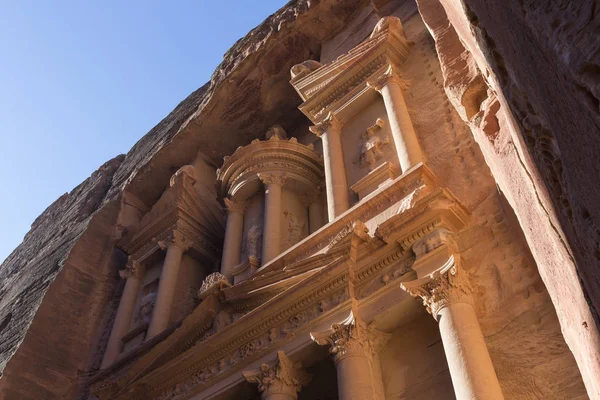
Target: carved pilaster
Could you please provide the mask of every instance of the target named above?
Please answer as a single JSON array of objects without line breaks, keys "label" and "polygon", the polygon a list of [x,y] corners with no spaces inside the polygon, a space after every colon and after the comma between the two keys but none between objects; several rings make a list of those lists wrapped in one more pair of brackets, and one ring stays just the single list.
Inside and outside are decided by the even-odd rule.
[{"label": "carved pilaster", "polygon": [[264,364],[257,370],[243,373],[244,378],[249,382],[258,384],[258,387],[262,394],[264,400],[275,394],[284,394],[297,399],[297,393],[300,392],[301,388],[309,383],[312,377],[302,367],[301,363],[294,363],[285,355],[283,351],[278,351],[276,360],[274,364]]},{"label": "carved pilaster", "polygon": [[317,333],[311,333],[311,337],[318,345],[329,345],[329,351],[333,356],[336,364],[345,358],[354,356],[363,357],[370,359],[380,351],[389,339],[390,335],[376,330],[372,325],[368,325],[359,319],[355,318],[353,312],[346,320],[339,324],[333,324],[329,330]]},{"label": "carved pilaster", "polygon": [[325,133],[329,131],[340,132],[342,127],[342,123],[333,113],[329,112],[327,116],[320,122],[313,126],[309,127],[309,130],[314,134],[320,137]]},{"label": "carved pilaster", "polygon": [[228,214],[234,213],[238,213],[243,214],[245,213],[248,207],[248,203],[245,201],[236,201],[228,198],[224,198],[224,203]]},{"label": "carved pilaster", "polygon": [[264,185],[268,186],[273,185],[283,186],[287,178],[285,174],[283,173],[259,173],[258,176],[261,181]]}]

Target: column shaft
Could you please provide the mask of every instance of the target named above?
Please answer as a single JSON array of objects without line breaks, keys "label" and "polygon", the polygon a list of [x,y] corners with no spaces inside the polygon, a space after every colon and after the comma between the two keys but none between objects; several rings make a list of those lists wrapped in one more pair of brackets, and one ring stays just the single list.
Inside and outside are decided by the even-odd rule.
[{"label": "column shaft", "polygon": [[412,167],[422,161],[422,153],[404,98],[399,78],[395,77],[390,77],[383,85],[380,90],[385,105],[399,162],[403,173],[407,171]]},{"label": "column shaft", "polygon": [[472,400],[476,399],[495,400],[502,400],[503,396],[500,387],[475,311],[471,305],[466,303],[453,303],[441,309],[438,313],[440,332],[457,400]]},{"label": "column shaft", "polygon": [[279,255],[280,251],[281,197],[281,193],[282,189],[280,184],[271,182],[265,184],[266,188],[265,193],[264,224],[263,230],[262,255],[262,265],[264,265]]},{"label": "column shaft", "polygon": [[102,370],[113,363],[121,352],[121,339],[128,331],[131,321],[139,292],[141,282],[139,277],[132,275],[127,278],[124,290],[121,297],[114,322],[101,365]]},{"label": "column shaft", "polygon": [[168,247],[160,277],[158,290],[150,324],[147,332],[146,339],[150,339],[167,328],[169,323],[169,319],[177,281],[184,249],[180,246],[170,242]]},{"label": "column shaft", "polygon": [[328,212],[329,221],[333,220],[349,208],[348,187],[344,162],[340,129],[332,124],[321,136],[323,145],[324,159],[324,166],[326,178],[326,188]]},{"label": "column shaft", "polygon": [[221,273],[231,279],[231,273],[234,267],[241,262],[241,252],[243,233],[244,214],[240,211],[236,210],[228,213],[222,259],[221,266]]},{"label": "column shaft", "polygon": [[265,392],[263,392],[262,399],[267,400],[297,400],[298,396],[296,394],[295,396],[286,394],[278,393],[269,395],[265,395]]},{"label": "column shaft", "polygon": [[308,208],[309,218],[309,231],[311,234],[315,232],[319,229],[324,225],[323,220],[323,212],[322,205],[316,200],[310,204]]},{"label": "column shaft", "polygon": [[353,356],[341,358],[336,364],[339,400],[357,400],[368,399],[370,400],[374,398],[374,384],[371,369],[371,362],[367,357]]}]

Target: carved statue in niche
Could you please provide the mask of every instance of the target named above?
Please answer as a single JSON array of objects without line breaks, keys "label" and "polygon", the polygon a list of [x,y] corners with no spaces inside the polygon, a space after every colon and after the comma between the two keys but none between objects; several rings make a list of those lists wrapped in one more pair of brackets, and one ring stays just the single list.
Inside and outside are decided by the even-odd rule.
[{"label": "carved statue in niche", "polygon": [[[300,217],[294,213],[290,211],[285,211],[284,214],[286,218],[287,222],[287,237],[282,238],[284,243],[283,242],[284,248],[288,248],[294,245],[300,241],[302,237],[303,230],[306,224],[306,219]],[[287,244],[285,242],[287,238]]]},{"label": "carved statue in niche", "polygon": [[367,129],[362,135],[361,138],[362,143],[360,153],[358,159],[353,163],[359,165],[360,168],[364,168],[367,164],[372,170],[378,160],[383,157],[383,152],[382,148],[389,143],[389,139],[387,135],[383,135],[381,131],[384,125],[384,121],[382,119],[378,118],[375,124]]},{"label": "carved statue in niche", "polygon": [[247,231],[246,238],[246,251],[248,258],[253,257],[260,259],[261,254],[262,236],[262,226],[255,224]]},{"label": "carved statue in niche", "polygon": [[135,321],[136,325],[145,324],[149,324],[152,316],[152,313],[156,299],[156,291],[150,291],[143,296],[140,302],[140,306],[138,314]]}]

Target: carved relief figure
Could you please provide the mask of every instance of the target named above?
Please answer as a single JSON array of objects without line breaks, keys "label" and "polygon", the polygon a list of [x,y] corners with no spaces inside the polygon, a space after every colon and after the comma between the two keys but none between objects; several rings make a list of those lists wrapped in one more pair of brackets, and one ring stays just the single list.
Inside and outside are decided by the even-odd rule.
[{"label": "carved relief figure", "polygon": [[378,118],[375,125],[368,128],[361,136],[362,144],[359,157],[354,163],[359,165],[360,168],[364,168],[367,164],[370,169],[373,169],[376,163],[383,155],[382,147],[389,144],[389,138],[385,135],[381,135],[381,130],[384,125],[384,121],[382,119]]},{"label": "carved relief figure", "polygon": [[301,217],[290,211],[285,211],[284,214],[286,218],[287,222],[287,237],[282,238],[283,248],[287,248],[292,246],[302,240],[303,236],[303,231],[306,224],[306,219]]},{"label": "carved relief figure", "polygon": [[151,319],[152,313],[156,299],[156,292],[153,291],[148,293],[143,296],[140,302],[140,308],[137,316],[135,321],[136,325],[143,324],[149,324]]},{"label": "carved relief figure", "polygon": [[246,235],[246,251],[248,257],[252,257],[261,258],[262,233],[262,226],[255,224],[248,231]]}]

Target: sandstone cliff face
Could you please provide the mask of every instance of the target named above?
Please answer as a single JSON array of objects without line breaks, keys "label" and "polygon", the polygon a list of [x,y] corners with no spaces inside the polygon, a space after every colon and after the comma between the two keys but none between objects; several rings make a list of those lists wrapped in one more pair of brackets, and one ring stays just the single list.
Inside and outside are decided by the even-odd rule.
[{"label": "sandstone cliff face", "polygon": [[453,104],[470,127],[499,186],[515,210],[558,314],[565,339],[576,358],[591,398],[600,398],[600,338],[598,334],[598,311],[600,306],[599,237],[598,225],[600,221],[597,154],[600,147],[599,83],[600,47],[598,5],[595,1],[550,1],[417,0],[423,18],[434,37],[443,72],[446,92]]},{"label": "sandstone cliff face", "polygon": [[301,115],[296,108],[300,101],[289,83],[289,69],[294,64],[319,55],[321,42],[345,25],[353,13],[365,0],[296,0],[289,3],[236,43],[228,52],[208,83],[193,93],[134,146],[126,156],[120,156],[108,162],[72,192],[61,197],[38,218],[23,242],[0,267],[0,369],[3,373],[0,383],[0,399],[35,399],[74,398],[85,396],[86,378],[98,368],[105,334],[99,334],[107,324],[119,290],[117,270],[124,266],[123,255],[114,250],[122,194],[125,189],[147,205],[153,204],[168,183],[169,178],[177,169],[193,160],[199,148],[206,149],[205,157],[218,166],[223,156],[234,151],[236,147],[262,135],[268,126],[278,123],[290,128]]}]

